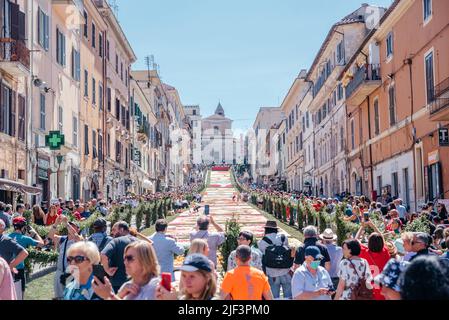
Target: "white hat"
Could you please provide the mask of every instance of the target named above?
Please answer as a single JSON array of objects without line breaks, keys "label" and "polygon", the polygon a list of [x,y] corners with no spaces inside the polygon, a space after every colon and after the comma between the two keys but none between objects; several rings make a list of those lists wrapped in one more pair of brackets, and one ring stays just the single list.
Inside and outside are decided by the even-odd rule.
[{"label": "white hat", "polygon": [[338,238],[331,229],[326,229],[323,233],[319,235],[319,238],[323,240],[336,240]]}]

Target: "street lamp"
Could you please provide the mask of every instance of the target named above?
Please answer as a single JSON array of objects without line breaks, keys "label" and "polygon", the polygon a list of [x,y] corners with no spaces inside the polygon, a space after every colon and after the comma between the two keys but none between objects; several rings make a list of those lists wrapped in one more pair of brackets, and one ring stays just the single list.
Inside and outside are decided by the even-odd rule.
[{"label": "street lamp", "polygon": [[59,191],[60,191],[59,186],[59,174],[61,165],[64,159],[64,156],[60,154],[58,154],[57,153],[56,158],[58,164],[58,168],[56,172],[57,176],[56,183],[57,181],[57,197],[59,197],[60,196]]}]

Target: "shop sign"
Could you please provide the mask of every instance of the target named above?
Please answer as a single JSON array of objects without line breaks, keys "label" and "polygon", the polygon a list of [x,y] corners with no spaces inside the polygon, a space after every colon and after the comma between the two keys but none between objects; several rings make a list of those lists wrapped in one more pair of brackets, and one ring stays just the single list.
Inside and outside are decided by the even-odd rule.
[{"label": "shop sign", "polygon": [[439,145],[442,147],[448,147],[449,145],[449,129],[447,128],[443,128],[439,129]]},{"label": "shop sign", "polygon": [[429,166],[435,164],[439,162],[439,151],[437,150],[434,151],[428,154],[428,164]]}]

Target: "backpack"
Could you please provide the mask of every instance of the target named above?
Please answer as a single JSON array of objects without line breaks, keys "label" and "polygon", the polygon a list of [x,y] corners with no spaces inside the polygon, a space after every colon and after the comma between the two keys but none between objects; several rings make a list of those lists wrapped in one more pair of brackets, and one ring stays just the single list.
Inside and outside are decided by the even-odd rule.
[{"label": "backpack", "polygon": [[[98,247],[99,251],[101,252],[110,241],[114,239],[110,236],[105,236],[102,241]],[[91,235],[88,239],[88,241],[93,241],[92,237]]]},{"label": "backpack", "polygon": [[362,274],[362,277],[359,275],[354,264],[350,259],[349,261],[353,267],[355,272],[359,278],[358,283],[352,286],[351,287],[351,300],[373,300],[373,290],[368,288],[366,285],[366,280],[365,276],[366,268],[366,263],[365,265],[365,269]]},{"label": "backpack", "polygon": [[265,237],[262,239],[270,245],[266,249],[262,259],[262,262],[265,268],[266,267],[277,269],[287,269],[292,267],[294,259],[291,255],[291,249],[284,246],[283,244],[285,240],[285,235],[281,236],[282,241],[282,245],[274,245],[272,241],[269,238]]}]

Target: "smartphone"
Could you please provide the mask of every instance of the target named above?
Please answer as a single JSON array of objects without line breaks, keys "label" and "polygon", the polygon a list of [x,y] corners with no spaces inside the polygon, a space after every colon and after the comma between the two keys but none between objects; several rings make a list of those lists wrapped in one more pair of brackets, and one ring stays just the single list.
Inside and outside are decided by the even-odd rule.
[{"label": "smartphone", "polygon": [[205,205],[204,210],[204,215],[206,215],[206,216],[210,214],[209,207],[209,205]]},{"label": "smartphone", "polygon": [[160,284],[162,285],[166,290],[171,291],[171,273],[161,273],[161,279],[162,279]]},{"label": "smartphone", "polygon": [[104,269],[105,268],[101,265],[100,264],[96,265],[93,265],[93,275],[96,277],[104,284],[104,277],[108,277],[109,279],[109,276]]},{"label": "smartphone", "polygon": [[365,222],[368,222],[370,218],[370,216],[368,212],[365,212],[364,214],[364,218]]}]

